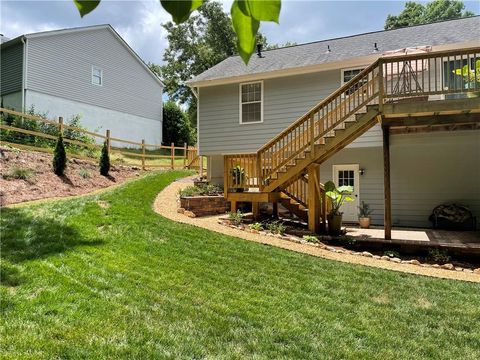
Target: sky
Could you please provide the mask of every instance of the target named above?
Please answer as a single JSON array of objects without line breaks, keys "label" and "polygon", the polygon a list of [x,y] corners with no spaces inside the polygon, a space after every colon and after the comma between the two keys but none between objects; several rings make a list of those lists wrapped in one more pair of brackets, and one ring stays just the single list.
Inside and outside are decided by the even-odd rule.
[{"label": "sky", "polygon": [[[10,38],[28,33],[74,27],[110,23],[145,62],[161,63],[164,50],[168,45],[165,31],[160,24],[170,21],[170,16],[161,6],[158,0],[139,0],[135,1],[113,0],[103,0],[95,11],[81,18],[72,0],[42,1],[0,0],[0,33]],[[262,23],[260,30],[266,35],[269,43],[283,44],[287,42],[303,43],[373,31],[382,30],[388,14],[398,14],[404,8],[404,1],[340,1],[316,1],[282,0],[280,24]],[[478,1],[464,1],[467,9],[479,15],[480,6]],[[229,12],[232,0],[221,1],[225,11]]]}]

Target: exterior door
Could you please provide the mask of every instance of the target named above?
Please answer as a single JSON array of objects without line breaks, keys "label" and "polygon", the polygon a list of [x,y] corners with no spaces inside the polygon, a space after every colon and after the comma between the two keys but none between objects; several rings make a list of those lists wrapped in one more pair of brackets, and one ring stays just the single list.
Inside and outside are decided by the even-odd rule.
[{"label": "exterior door", "polygon": [[345,202],[340,210],[343,214],[343,221],[350,222],[358,222],[358,207],[360,203],[360,199],[359,195],[360,191],[359,182],[359,164],[352,164],[350,165],[333,165],[334,182],[338,186],[353,186],[353,191],[352,196],[355,200],[352,202]]}]

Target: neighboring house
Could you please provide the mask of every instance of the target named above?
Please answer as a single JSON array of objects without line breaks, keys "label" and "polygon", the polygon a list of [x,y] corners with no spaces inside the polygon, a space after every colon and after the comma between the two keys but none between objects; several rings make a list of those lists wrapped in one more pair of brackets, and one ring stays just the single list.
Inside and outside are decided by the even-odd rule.
[{"label": "neighboring house", "polygon": [[[422,227],[431,225],[428,220],[433,208],[439,204],[452,202],[466,204],[480,220],[480,131],[477,123],[466,126],[450,126],[447,131],[434,131],[440,128],[425,125],[427,118],[418,118],[423,127],[414,128],[405,125],[416,125],[404,112],[401,125],[384,132],[390,144],[390,167],[391,206],[384,191],[384,154],[381,122],[387,130],[393,122],[389,122],[396,108],[383,98],[381,104],[368,109],[359,99],[367,93],[366,82],[370,79],[378,92],[381,65],[376,66],[364,79],[352,80],[356,75],[380,58],[397,49],[412,48],[411,52],[425,53],[425,60],[417,60],[417,70],[410,73],[420,82],[409,86],[426,100],[444,100],[428,106],[460,106],[452,93],[461,80],[453,74],[454,68],[469,63],[472,70],[480,54],[480,16],[332,39],[265,51],[259,56],[253,55],[247,67],[238,56],[228,58],[188,82],[198,99],[198,142],[200,154],[208,157],[208,173],[210,181],[227,184],[227,197],[232,201],[252,201],[254,212],[258,207],[257,201],[283,202],[286,195],[295,200],[297,211],[300,203],[308,213],[316,196],[307,195],[307,189],[313,189],[310,167],[319,163],[320,183],[333,179],[336,183],[354,185],[356,201],[343,206],[344,220],[355,222],[360,201],[370,204],[374,211],[372,218],[373,223],[390,225]],[[392,84],[400,78],[399,62],[394,65],[382,64],[386,97],[402,90]],[[236,194],[232,173],[237,163],[247,171],[248,193]],[[431,111],[430,124],[458,122],[454,110],[451,117],[439,116],[449,111]],[[335,148],[328,147],[349,125],[349,121],[359,128]],[[469,123],[479,117],[471,114],[480,111],[480,101],[476,98],[463,110]],[[454,57],[431,57],[436,53],[443,51],[475,48],[471,53]],[[309,137],[310,115],[315,123],[315,143],[306,141],[304,147],[294,147]],[[344,116],[349,101],[358,103],[363,109]],[[330,121],[336,121],[338,115],[339,122],[335,132],[320,133]],[[333,95],[331,102],[321,102],[350,80],[352,85]],[[406,100],[417,94],[404,92],[397,97]],[[377,93],[368,104],[380,104]],[[383,214],[386,207],[391,208],[391,216]],[[439,89],[427,88],[427,83],[437,85]],[[364,112],[373,112],[368,119]],[[410,81],[407,74],[402,83]],[[466,91],[463,83],[459,92]],[[416,112],[409,115],[427,115]],[[303,193],[297,193],[303,187]]]},{"label": "neighboring house", "polygon": [[67,120],[77,114],[81,116],[81,124],[90,130],[104,132],[109,128],[113,137],[140,142],[143,138],[147,143],[160,144],[162,140],[162,105],[163,85],[161,81],[146,65],[110,25],[93,26],[28,34],[6,41],[2,38],[1,51],[1,99],[4,107],[20,110],[34,108],[37,113],[48,113],[49,117],[63,116]]}]

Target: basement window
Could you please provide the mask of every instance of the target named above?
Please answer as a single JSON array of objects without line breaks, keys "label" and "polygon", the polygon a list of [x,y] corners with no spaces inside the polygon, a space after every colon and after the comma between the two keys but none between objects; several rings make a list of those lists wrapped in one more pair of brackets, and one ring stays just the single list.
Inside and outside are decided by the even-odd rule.
[{"label": "basement window", "polygon": [[263,122],[263,82],[258,82],[244,83],[240,84],[240,124],[244,124],[259,123]]},{"label": "basement window", "polygon": [[92,84],[100,86],[104,85],[103,84],[103,70],[95,66],[92,66],[92,70],[91,79]]}]

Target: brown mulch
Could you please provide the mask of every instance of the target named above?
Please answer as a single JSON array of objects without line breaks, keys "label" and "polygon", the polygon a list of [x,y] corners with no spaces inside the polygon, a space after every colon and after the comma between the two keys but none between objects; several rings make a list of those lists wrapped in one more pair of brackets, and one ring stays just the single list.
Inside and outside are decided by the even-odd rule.
[{"label": "brown mulch", "polygon": [[[52,155],[47,153],[18,150],[4,147],[0,147],[0,197],[0,205],[2,206],[40,199],[64,197],[80,195],[121,183],[127,179],[140,175],[140,169],[136,167],[117,165],[112,165],[109,176],[105,177],[99,174],[99,165],[92,161],[71,158],[69,159],[65,176],[61,177],[54,174],[52,168]],[[7,178],[9,171],[16,167],[27,168],[33,170],[33,176],[27,180]],[[79,173],[84,170],[90,173],[90,178],[83,178]]]}]

